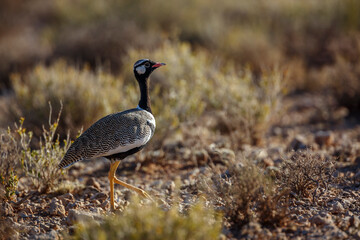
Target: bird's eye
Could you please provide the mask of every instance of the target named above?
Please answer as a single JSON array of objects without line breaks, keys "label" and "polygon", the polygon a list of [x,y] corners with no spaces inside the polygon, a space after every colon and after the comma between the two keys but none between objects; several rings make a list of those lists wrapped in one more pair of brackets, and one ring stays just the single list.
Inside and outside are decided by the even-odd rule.
[{"label": "bird's eye", "polygon": [[150,63],[148,62],[147,62],[143,65],[147,68],[150,67]]}]

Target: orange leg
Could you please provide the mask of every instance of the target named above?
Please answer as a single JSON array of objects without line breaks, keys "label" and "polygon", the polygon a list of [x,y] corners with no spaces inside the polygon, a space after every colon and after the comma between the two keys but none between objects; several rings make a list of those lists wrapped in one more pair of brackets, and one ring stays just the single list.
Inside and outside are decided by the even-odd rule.
[{"label": "orange leg", "polygon": [[116,170],[120,162],[116,161],[118,162],[111,162],[108,178],[109,178],[110,186],[110,196],[111,210],[113,211],[115,210],[114,201],[114,179]]},{"label": "orange leg", "polygon": [[153,201],[154,201],[150,196],[150,195],[143,190],[132,185],[126,183],[116,178],[115,175],[116,170],[120,162],[118,161],[114,162],[112,162],[110,166],[109,176],[110,188],[110,196],[111,206],[111,210],[113,210],[115,209],[114,204],[114,183],[116,183],[123,186],[127,188],[135,191],[139,194]]}]

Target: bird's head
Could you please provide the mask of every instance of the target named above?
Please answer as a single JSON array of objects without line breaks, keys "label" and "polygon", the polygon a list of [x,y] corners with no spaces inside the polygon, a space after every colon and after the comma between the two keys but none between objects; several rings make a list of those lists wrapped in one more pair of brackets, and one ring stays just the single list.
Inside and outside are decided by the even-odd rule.
[{"label": "bird's head", "polygon": [[137,79],[144,79],[148,78],[153,71],[159,67],[160,67],[166,64],[164,63],[154,62],[154,61],[147,59],[142,59],[135,62],[133,71]]}]

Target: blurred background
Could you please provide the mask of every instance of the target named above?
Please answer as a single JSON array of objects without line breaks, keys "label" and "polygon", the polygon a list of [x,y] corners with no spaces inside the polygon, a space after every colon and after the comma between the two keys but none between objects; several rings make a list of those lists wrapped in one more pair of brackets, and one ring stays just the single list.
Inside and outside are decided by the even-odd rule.
[{"label": "blurred background", "polygon": [[[359,115],[360,98],[360,2],[356,0],[300,1],[293,0],[253,1],[177,0],[173,1],[117,0],[96,1],[82,0],[33,0],[29,1],[13,0],[0,0],[0,53],[1,127],[5,128],[25,116],[25,125],[39,135],[43,125],[48,123],[51,102],[53,116],[57,115],[62,104],[63,108],[58,132],[63,136],[69,131],[73,139],[82,127],[86,128],[103,115],[137,106],[139,96],[137,86],[132,73],[132,65],[137,59],[146,58],[166,62],[167,66],[153,74],[151,90],[153,110],[157,118],[158,128],[153,145],[159,147],[168,136],[189,135],[195,144],[206,144],[210,142],[223,140],[236,149],[245,143],[260,144],[263,137],[275,123],[287,122],[283,103],[286,99],[315,101],[320,98],[324,104],[316,115],[326,121],[336,121],[340,118]],[[184,129],[194,129],[187,134]]]}]

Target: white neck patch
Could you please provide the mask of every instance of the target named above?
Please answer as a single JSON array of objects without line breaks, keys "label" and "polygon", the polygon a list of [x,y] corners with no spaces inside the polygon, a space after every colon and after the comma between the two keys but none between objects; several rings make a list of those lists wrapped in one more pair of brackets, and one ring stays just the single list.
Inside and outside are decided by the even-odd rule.
[{"label": "white neck patch", "polygon": [[145,66],[142,65],[140,66],[135,69],[139,75],[141,75],[145,73],[146,71],[146,70]]}]

